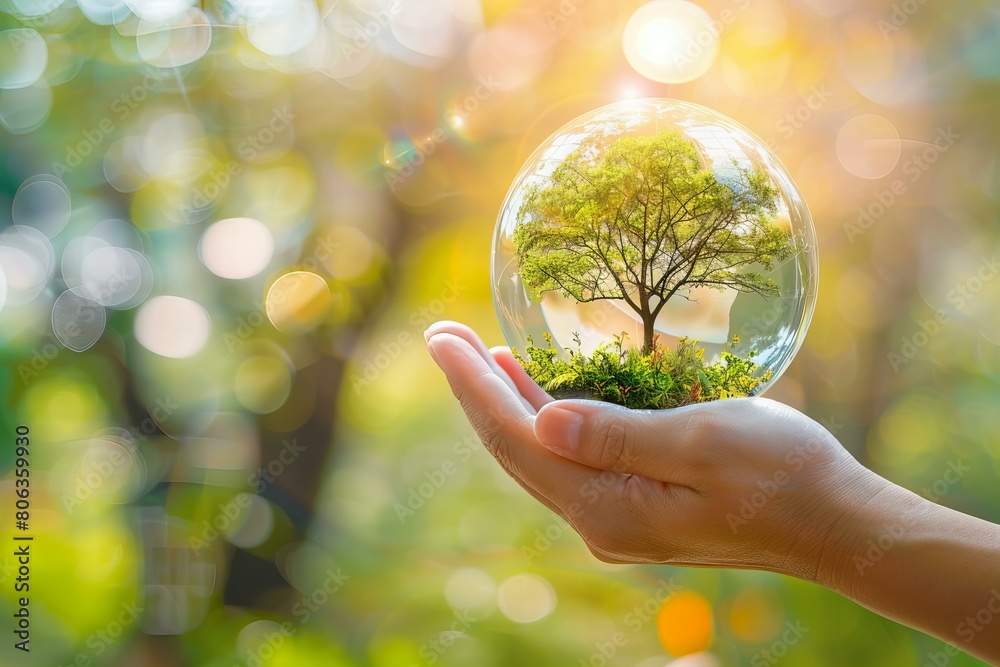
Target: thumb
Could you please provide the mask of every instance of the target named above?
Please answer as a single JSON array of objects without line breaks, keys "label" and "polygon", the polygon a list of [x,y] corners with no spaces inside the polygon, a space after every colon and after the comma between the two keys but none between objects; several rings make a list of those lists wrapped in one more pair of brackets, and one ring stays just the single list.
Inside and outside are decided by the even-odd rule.
[{"label": "thumb", "polygon": [[696,448],[696,436],[713,416],[701,404],[659,411],[638,411],[607,403],[581,400],[564,400],[548,403],[540,409],[534,423],[535,438],[543,445],[557,454],[596,469],[635,474],[657,480],[681,483],[678,473],[688,465]]}]

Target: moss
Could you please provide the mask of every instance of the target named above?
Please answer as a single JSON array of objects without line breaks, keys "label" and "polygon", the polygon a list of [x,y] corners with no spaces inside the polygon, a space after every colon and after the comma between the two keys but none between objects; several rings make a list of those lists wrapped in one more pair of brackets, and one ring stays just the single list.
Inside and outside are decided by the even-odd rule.
[{"label": "moss", "polygon": [[758,377],[759,366],[753,360],[755,353],[751,352],[744,358],[732,352],[740,339],[735,336],[719,362],[710,365],[704,361],[705,350],[694,339],[681,339],[675,349],[668,348],[655,339],[652,351],[647,354],[626,345],[627,337],[624,333],[601,345],[590,357],[580,352],[580,338],[575,337],[576,349],[565,348],[569,358],[560,357],[549,334],[545,334],[546,347],[536,347],[529,337],[526,357],[515,351],[515,356],[531,378],[555,398],[583,398],[605,401],[635,409],[662,409],[732,397],[748,397],[773,376],[770,370]]}]

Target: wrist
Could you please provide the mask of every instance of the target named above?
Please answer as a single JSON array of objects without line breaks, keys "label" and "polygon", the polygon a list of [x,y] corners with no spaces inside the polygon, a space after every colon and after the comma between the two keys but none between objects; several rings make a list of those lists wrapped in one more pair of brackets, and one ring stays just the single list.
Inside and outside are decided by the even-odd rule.
[{"label": "wrist", "polygon": [[869,541],[877,542],[880,535],[891,529],[892,522],[899,520],[905,494],[912,494],[865,468],[852,459],[839,474],[831,475],[811,490],[811,511],[800,513],[798,519],[797,540],[790,550],[780,571],[827,587],[842,593],[848,593],[856,584],[860,560],[857,556],[863,557]]},{"label": "wrist", "polygon": [[851,487],[833,498],[831,516],[817,561],[815,582],[855,599],[862,588],[861,581],[884,560],[888,552],[908,535],[928,501],[864,468],[859,464]]}]

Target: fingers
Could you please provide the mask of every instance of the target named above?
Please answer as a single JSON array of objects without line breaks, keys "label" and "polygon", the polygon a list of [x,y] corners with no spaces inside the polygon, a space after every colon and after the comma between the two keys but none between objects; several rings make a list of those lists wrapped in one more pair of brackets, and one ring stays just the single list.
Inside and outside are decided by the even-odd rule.
[{"label": "fingers", "polygon": [[518,390],[517,386],[501,365],[499,365],[475,331],[466,325],[451,321],[440,321],[433,324],[424,332],[425,340],[429,341],[434,335],[442,333],[449,333],[466,341],[486,362],[496,375],[507,384],[530,411],[533,415],[537,410]]},{"label": "fingers", "polygon": [[556,453],[590,467],[621,473],[629,473],[684,486],[691,476],[685,473],[696,456],[698,443],[714,422],[713,410],[707,406],[694,406],[658,411],[637,411],[606,403],[573,400],[549,402],[540,409],[534,423],[534,433],[538,441]]},{"label": "fingers", "polygon": [[514,384],[516,389],[528,402],[536,412],[544,405],[552,401],[552,397],[534,382],[514,356],[510,349],[505,347],[494,347],[490,351],[497,364],[503,369]]},{"label": "fingers", "polygon": [[[487,444],[483,431],[483,427],[477,425],[483,420],[472,407],[467,405],[455,383],[451,381],[453,376],[457,377],[458,373],[457,368],[467,365],[471,369],[462,372],[481,372],[481,370],[470,370],[476,365],[471,357],[466,359],[450,360],[448,351],[443,353],[436,351],[438,344],[448,345],[448,341],[442,338],[440,329],[431,328],[425,335],[427,338],[429,351],[436,362],[445,370],[453,389],[453,393],[458,397],[470,420],[484,444]],[[500,461],[502,466],[532,496],[551,510],[562,515],[558,506],[515,475],[511,471],[505,461]],[[464,337],[460,338],[466,346],[471,347],[469,341]],[[431,342],[436,334],[441,340]]]},{"label": "fingers", "polygon": [[455,394],[484,444],[505,470],[526,487],[532,489],[564,510],[579,499],[582,489],[593,482],[600,472],[558,455],[539,445],[534,434],[534,416],[504,379],[495,373],[490,365],[466,339],[446,331],[429,336],[428,347],[435,360],[444,371]]}]

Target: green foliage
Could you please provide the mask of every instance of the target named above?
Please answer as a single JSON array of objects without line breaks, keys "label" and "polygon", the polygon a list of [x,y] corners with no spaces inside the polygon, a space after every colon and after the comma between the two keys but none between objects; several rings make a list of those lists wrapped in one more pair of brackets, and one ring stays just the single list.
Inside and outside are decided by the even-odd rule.
[{"label": "green foliage", "polygon": [[545,291],[556,291],[581,303],[607,299],[623,300],[644,322],[644,352],[652,351],[653,324],[664,305],[683,287],[702,286],[720,290],[728,288],[770,296],[778,295],[778,285],[753,269],[756,265],[767,270],[793,252],[790,233],[773,224],[780,195],[764,170],[748,170],[734,163],[725,173],[733,175],[722,182],[713,170],[703,168],[696,145],[677,132],[666,132],[654,137],[621,137],[603,146],[604,137],[590,138],[558,165],[547,183],[528,189],[513,235],[520,275],[531,299],[538,300]]},{"label": "green foliage", "polygon": [[748,397],[772,376],[771,370],[757,378],[758,365],[753,361],[754,351],[745,358],[732,352],[740,339],[734,336],[729,350],[724,351],[720,362],[712,364],[705,363],[704,352],[697,340],[681,339],[676,349],[666,348],[655,339],[651,352],[646,353],[626,345],[627,335],[623,334],[600,346],[590,357],[580,352],[577,338],[577,349],[565,348],[570,359],[560,357],[549,334],[545,335],[546,347],[536,347],[530,338],[526,358],[515,351],[515,356],[532,379],[556,398],[585,398],[610,402],[634,409],[662,409],[732,397]]}]

